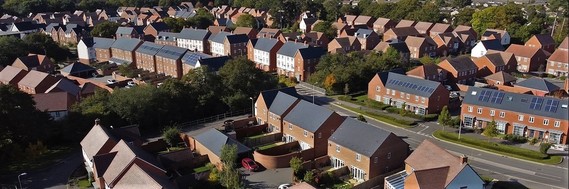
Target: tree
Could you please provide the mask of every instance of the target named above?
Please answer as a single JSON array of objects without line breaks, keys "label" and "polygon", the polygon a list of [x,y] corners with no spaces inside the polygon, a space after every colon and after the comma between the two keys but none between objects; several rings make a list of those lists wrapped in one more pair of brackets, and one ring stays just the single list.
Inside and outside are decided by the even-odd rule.
[{"label": "tree", "polygon": [[442,21],[443,16],[440,14],[439,7],[433,3],[427,2],[421,8],[414,11],[410,13],[406,16],[406,19],[413,20],[415,20],[427,22],[437,23]]},{"label": "tree", "polygon": [[357,120],[367,123],[367,121],[363,115],[359,114],[357,118]]},{"label": "tree", "polygon": [[303,169],[302,164],[303,162],[301,158],[295,156],[294,158],[293,156],[289,162],[289,163],[293,171],[295,178],[299,179],[302,177],[300,177],[303,173]]},{"label": "tree", "polygon": [[202,29],[204,29],[210,26],[211,25],[213,25],[214,19],[215,19],[213,15],[203,8],[199,8],[198,10],[197,8],[196,14],[195,16],[188,19],[189,25]]},{"label": "tree", "polygon": [[75,1],[73,0],[48,0],[48,5],[50,10],[55,12],[68,11],[75,10]]},{"label": "tree", "polygon": [[120,24],[114,22],[104,21],[94,26],[91,32],[91,35],[95,37],[113,38],[114,37],[117,30],[120,25]]},{"label": "tree", "polygon": [[336,38],[337,34],[337,30],[334,25],[333,27],[331,23],[332,22],[324,21],[323,22],[319,22],[316,24],[314,26],[312,31],[321,32],[329,39],[333,39]]},{"label": "tree", "polygon": [[171,147],[173,147],[179,143],[180,142],[181,142],[180,134],[180,130],[176,127],[167,127],[169,128],[165,128],[162,132],[162,137],[163,137],[165,142]]},{"label": "tree", "polygon": [[330,22],[334,22],[339,18],[341,14],[340,10],[341,6],[341,1],[339,0],[325,0],[323,4],[324,11],[326,16],[325,19]]},{"label": "tree", "polygon": [[493,119],[491,122],[486,125],[486,127],[483,132],[483,135],[490,137],[494,137],[498,135],[499,134],[497,130],[497,125],[495,121]]},{"label": "tree", "polygon": [[27,47],[26,45],[21,39],[13,37],[7,36],[4,36],[0,37],[0,65],[4,67],[13,63],[15,59],[21,56],[26,56],[28,53]]},{"label": "tree", "polygon": [[443,131],[446,126],[451,126],[452,119],[447,106],[444,106],[441,111],[438,117],[438,124],[442,125],[443,127]]},{"label": "tree", "polygon": [[179,0],[159,0],[158,5],[161,6],[175,6],[181,4],[179,3],[183,1]]},{"label": "tree", "polygon": [[456,8],[462,8],[466,6],[471,4],[473,2],[470,0],[451,0],[451,3],[450,1],[451,6],[455,7]]},{"label": "tree", "polygon": [[540,146],[540,152],[543,154],[547,154],[548,150],[551,148],[552,144],[550,143],[543,142],[545,143],[541,143]]},{"label": "tree", "polygon": [[108,6],[106,2],[103,0],[82,0],[78,3],[77,7],[78,9],[88,11],[93,11],[99,8]]},{"label": "tree", "polygon": [[182,18],[173,18],[167,17],[163,19],[163,21],[172,31],[173,32],[180,32],[183,28],[188,27],[190,26],[190,22]]},{"label": "tree", "polygon": [[49,36],[42,33],[33,33],[25,36],[23,40],[27,47],[30,53],[39,54],[43,54],[58,61],[67,59],[69,56],[69,50],[61,47]]},{"label": "tree", "polygon": [[235,25],[238,27],[243,27],[258,28],[258,23],[256,19],[252,15],[248,14],[241,14],[243,15],[239,16]]},{"label": "tree", "polygon": [[313,171],[307,171],[304,175],[303,180],[308,183],[313,184],[314,184],[315,176]]},{"label": "tree", "polygon": [[27,16],[27,14],[32,13],[43,12],[47,9],[49,9],[48,1],[44,0],[5,0],[4,3],[2,7],[6,10],[13,13],[20,15]]},{"label": "tree", "polygon": [[388,14],[383,17],[386,17],[392,19],[399,20],[404,19],[410,13],[421,8],[421,3],[417,0],[401,0],[396,3],[396,5]]},{"label": "tree", "polygon": [[470,26],[471,24],[472,17],[475,11],[474,9],[470,8],[463,8],[458,14],[454,15],[453,20],[452,18],[452,23],[454,26],[463,25]]},{"label": "tree", "polygon": [[222,185],[223,186],[230,189],[234,189],[239,188],[242,184],[240,180],[240,176],[238,171],[236,168],[235,162],[237,161],[237,145],[233,144],[229,145],[224,145],[221,150],[221,155],[220,159],[223,165],[222,167],[222,171],[220,172],[219,179]]}]

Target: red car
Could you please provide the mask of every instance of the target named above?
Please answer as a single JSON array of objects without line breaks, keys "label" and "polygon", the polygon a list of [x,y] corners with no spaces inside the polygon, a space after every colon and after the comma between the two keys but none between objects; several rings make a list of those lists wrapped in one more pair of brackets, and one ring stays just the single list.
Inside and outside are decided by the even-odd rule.
[{"label": "red car", "polygon": [[241,162],[243,167],[248,170],[251,171],[256,171],[258,169],[258,165],[253,160],[249,158],[243,158]]}]

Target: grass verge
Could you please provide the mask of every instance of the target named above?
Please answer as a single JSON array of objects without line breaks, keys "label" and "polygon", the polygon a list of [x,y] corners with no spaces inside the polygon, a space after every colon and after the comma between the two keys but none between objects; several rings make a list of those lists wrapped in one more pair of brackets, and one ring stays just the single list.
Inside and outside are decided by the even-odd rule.
[{"label": "grass verge", "polygon": [[278,145],[277,143],[272,143],[258,147],[258,150],[263,150],[268,149],[274,147]]},{"label": "grass verge", "polygon": [[355,108],[343,105],[340,104],[339,106],[352,111],[375,119],[398,127],[409,128],[414,127],[412,126],[416,124],[414,121],[402,120],[386,115],[373,113],[373,112],[364,111],[357,108]]},{"label": "grass verge", "polygon": [[206,165],[199,167],[197,167],[193,169],[194,173],[199,173],[203,172],[208,171],[210,170],[210,166],[209,168],[207,164]]},{"label": "grass verge", "polygon": [[541,153],[537,151],[511,146],[482,140],[469,137],[462,136],[460,140],[458,140],[458,134],[437,130],[432,134],[438,139],[443,140],[467,146],[478,149],[495,153],[507,156],[539,163],[548,164],[552,165],[557,164],[561,162],[561,156],[551,156]]},{"label": "grass verge", "polygon": [[83,179],[79,180],[77,184],[78,184],[79,188],[84,189],[91,187],[92,187],[92,185],[86,177],[85,179]]}]

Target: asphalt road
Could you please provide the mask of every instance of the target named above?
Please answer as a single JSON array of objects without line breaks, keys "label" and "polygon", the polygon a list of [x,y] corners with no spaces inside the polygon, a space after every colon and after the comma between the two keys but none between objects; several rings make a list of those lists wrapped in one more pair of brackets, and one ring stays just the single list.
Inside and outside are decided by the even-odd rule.
[{"label": "asphalt road", "polygon": [[[423,140],[428,139],[445,149],[456,154],[464,154],[468,156],[470,165],[481,175],[495,178],[501,181],[516,181],[529,188],[534,188],[545,189],[550,188],[554,189],[559,188],[567,188],[568,184],[568,177],[567,160],[558,165],[547,165],[535,163],[502,156],[450,143],[439,141],[431,136],[432,133],[440,128],[435,124],[426,124],[410,129],[405,129],[393,126],[367,118],[367,122],[377,127],[384,129],[404,138],[405,141],[410,144],[411,149],[415,149]],[[315,103],[331,109],[344,116],[356,116],[356,114],[333,104],[333,100],[316,92],[311,89],[297,87],[298,93],[305,96],[306,100],[311,101],[315,95]]]},{"label": "asphalt road", "polygon": [[26,175],[21,177],[22,185],[23,189],[65,189],[68,187],[66,186],[69,177],[75,169],[82,164],[82,157],[81,153],[78,149],[68,157],[59,163],[55,165],[49,167],[44,170],[40,170],[35,172],[30,172]]}]

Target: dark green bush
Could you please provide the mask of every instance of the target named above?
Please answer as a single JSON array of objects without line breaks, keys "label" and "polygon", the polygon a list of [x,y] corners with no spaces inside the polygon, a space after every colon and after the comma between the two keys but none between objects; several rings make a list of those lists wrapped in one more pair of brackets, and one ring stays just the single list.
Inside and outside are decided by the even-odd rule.
[{"label": "dark green bush", "polygon": [[502,139],[507,140],[514,143],[523,143],[527,142],[527,138],[524,138],[526,137],[511,134],[507,134],[502,137],[504,138]]}]

